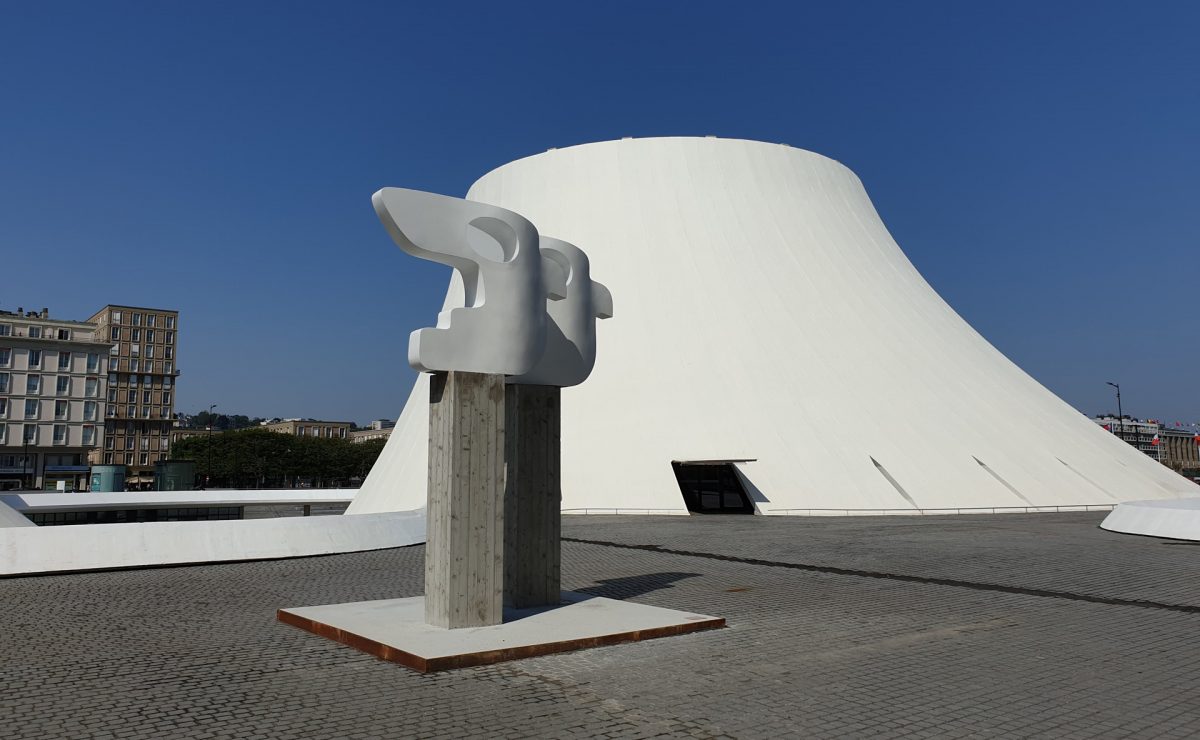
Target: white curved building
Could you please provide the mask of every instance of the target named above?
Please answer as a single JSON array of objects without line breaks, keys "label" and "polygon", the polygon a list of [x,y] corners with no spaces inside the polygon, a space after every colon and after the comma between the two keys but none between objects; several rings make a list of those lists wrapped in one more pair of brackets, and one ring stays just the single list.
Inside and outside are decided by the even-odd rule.
[{"label": "white curved building", "polygon": [[[616,317],[600,324],[597,368],[586,384],[563,390],[563,511],[572,512],[687,513],[672,462],[688,463],[683,475],[716,480],[723,469],[742,485],[760,514],[929,513],[976,509],[1015,510],[1112,505],[1123,500],[1183,497],[1200,489],[1107,433],[1041,386],[983,339],[936,294],[894,243],[853,171],[823,156],[782,145],[710,137],[616,140],[554,150],[502,166],[476,181],[466,197],[523,213],[545,234],[577,244],[590,255],[594,277],[611,287]],[[383,454],[350,508],[350,513],[404,510],[425,505],[428,375],[420,377]],[[450,290],[447,305],[461,305],[461,291]]]}]

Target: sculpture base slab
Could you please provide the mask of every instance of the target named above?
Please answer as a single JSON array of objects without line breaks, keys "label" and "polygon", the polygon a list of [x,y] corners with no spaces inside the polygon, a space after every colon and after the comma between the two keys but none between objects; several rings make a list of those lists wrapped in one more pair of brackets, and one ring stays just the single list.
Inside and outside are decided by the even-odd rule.
[{"label": "sculpture base slab", "polygon": [[725,627],[725,619],[572,592],[563,592],[561,606],[504,610],[504,624],[481,627],[446,629],[425,624],[424,597],[418,597],[279,609],[278,620],[422,673],[489,664],[544,655]]}]

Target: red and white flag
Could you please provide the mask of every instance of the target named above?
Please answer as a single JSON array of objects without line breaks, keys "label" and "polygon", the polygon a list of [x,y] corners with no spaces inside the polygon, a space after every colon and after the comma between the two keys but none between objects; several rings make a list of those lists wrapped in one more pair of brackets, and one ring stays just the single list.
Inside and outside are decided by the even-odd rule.
[{"label": "red and white flag", "polygon": [[1155,434],[1152,440],[1151,439],[1151,444],[1152,446],[1156,446],[1160,444],[1160,439],[1158,434]]}]

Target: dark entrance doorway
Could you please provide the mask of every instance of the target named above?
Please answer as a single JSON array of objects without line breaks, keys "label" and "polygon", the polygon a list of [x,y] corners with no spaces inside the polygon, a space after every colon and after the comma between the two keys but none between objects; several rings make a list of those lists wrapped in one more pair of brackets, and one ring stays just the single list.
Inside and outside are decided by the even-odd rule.
[{"label": "dark entrance doorway", "polygon": [[731,462],[726,461],[676,462],[672,465],[687,508],[690,512],[708,514],[754,514],[754,508],[734,470]]}]

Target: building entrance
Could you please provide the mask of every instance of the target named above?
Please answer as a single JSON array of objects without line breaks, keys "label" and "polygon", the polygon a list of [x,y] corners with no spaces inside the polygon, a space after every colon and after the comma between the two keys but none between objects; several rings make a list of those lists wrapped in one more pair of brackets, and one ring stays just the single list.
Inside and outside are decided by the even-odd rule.
[{"label": "building entrance", "polygon": [[690,512],[706,514],[754,514],[754,508],[730,461],[703,461],[697,462],[675,461],[672,466],[687,508]]}]

